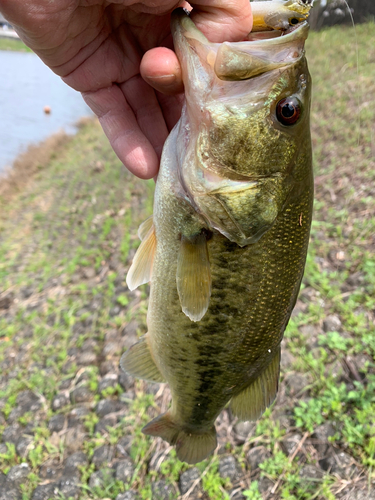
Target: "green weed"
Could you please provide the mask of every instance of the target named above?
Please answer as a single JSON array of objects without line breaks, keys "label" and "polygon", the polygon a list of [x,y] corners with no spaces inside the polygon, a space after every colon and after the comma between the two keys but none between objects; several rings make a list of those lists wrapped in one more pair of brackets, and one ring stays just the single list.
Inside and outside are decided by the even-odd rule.
[{"label": "green weed", "polygon": [[249,489],[245,490],[242,492],[246,499],[247,500],[263,500],[263,498],[260,492],[259,491],[258,485],[258,481],[252,481],[250,485]]}]

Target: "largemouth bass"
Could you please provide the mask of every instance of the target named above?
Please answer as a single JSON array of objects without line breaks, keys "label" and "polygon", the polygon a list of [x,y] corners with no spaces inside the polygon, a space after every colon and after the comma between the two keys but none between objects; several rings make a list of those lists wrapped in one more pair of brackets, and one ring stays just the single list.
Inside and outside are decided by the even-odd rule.
[{"label": "largemouth bass", "polygon": [[148,333],[122,356],[121,365],[126,372],[149,381],[168,382],[172,397],[171,409],[145,426],[144,434],[159,436],[176,446],[178,459],[190,463],[199,462],[215,449],[217,443],[214,423],[223,408],[229,405],[234,415],[243,420],[256,420],[277,395],[281,341],[297,297],[303,273],[309,237],[313,198],[313,185],[310,132],[309,128],[310,78],[304,54],[304,44],[309,30],[305,21],[281,35],[274,32],[271,38],[232,43],[210,43],[181,8],[172,14],[172,30],[175,48],[182,67],[186,98],[181,118],[166,141],[155,191],[154,215],[140,227],[139,234],[142,241],[127,277],[129,289],[151,280],[151,287],[147,320]]}]

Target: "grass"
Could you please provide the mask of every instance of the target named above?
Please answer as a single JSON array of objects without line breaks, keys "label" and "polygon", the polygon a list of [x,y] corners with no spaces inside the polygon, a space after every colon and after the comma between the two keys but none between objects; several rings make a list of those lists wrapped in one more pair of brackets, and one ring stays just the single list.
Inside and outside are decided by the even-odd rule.
[{"label": "grass", "polygon": [[33,52],[20,40],[16,39],[4,38],[0,37],[0,50],[14,51],[29,52]]},{"label": "grass", "polygon": [[[51,160],[61,154],[70,137],[63,132],[58,132],[39,144],[29,146],[25,153],[20,154],[16,159],[11,169],[4,175],[0,179],[0,210],[4,213],[9,205],[10,200],[26,186],[32,176],[38,172],[49,166]],[[34,217],[37,219],[42,217],[42,213],[37,213]]]},{"label": "grass", "polygon": [[[91,458],[97,448],[105,444],[113,446],[123,438],[132,437],[129,452],[136,468],[132,478],[126,486],[108,475],[99,487],[91,488],[86,484],[94,469],[92,465],[82,466],[82,478],[85,488],[79,499],[112,498],[131,486],[144,500],[151,498],[153,482],[161,480],[170,485],[172,498],[177,497],[179,475],[189,469],[164,444],[141,434],[142,426],[168,406],[168,391],[153,394],[144,382],[135,382],[134,397],[118,384],[99,393],[101,381],[99,362],[107,359],[117,365],[120,353],[103,355],[109,337],[135,321],[137,334],[144,334],[147,305],[147,286],[131,295],[124,286],[124,277],[138,242],[136,231],[139,223],[151,213],[153,183],[136,180],[120,165],[96,122],[85,122],[76,137],[46,149],[30,166],[19,167],[19,173],[2,193],[0,224],[0,298],[9,295],[16,299],[11,308],[0,311],[0,410],[7,419],[18,406],[18,395],[27,389],[40,396],[43,403],[36,415],[27,411],[14,419],[25,427],[33,420],[35,431],[24,459],[19,456],[12,444],[0,449],[0,469],[5,471],[26,459],[32,471],[23,487],[23,500],[28,500],[39,480],[39,468],[48,460],[62,461],[67,452],[63,435],[52,435],[46,423],[55,413],[50,406],[62,383],[82,385],[93,395],[82,424],[87,435],[81,447]],[[354,497],[355,492],[372,490],[375,480],[375,433],[373,423],[375,411],[375,266],[374,262],[375,236],[375,135],[375,50],[373,42],[374,23],[357,26],[358,61],[352,28],[340,27],[310,34],[306,50],[313,79],[312,127],[316,181],[315,212],[308,258],[301,293],[284,339],[284,359],[291,359],[283,367],[278,401],[257,423],[243,445],[239,445],[228,430],[234,425],[226,411],[217,425],[225,434],[222,451],[235,457],[242,474],[233,484],[219,474],[220,456],[215,455],[199,465],[201,498],[216,500],[228,498],[233,489],[240,491],[246,499],[325,500]],[[307,465],[318,467],[321,456],[314,445],[314,431],[323,424],[330,424],[335,431],[325,444],[351,457],[354,473],[329,470],[314,480],[303,473]],[[125,401],[128,406],[120,421],[101,434],[95,430],[99,420],[93,408],[104,395],[108,399]],[[268,452],[258,470],[250,470],[246,458],[248,451],[258,445]],[[79,354],[92,350],[99,358],[89,368],[79,365]],[[297,451],[286,453],[285,442],[291,436],[297,437]],[[301,376],[305,382],[300,392],[292,393],[291,382]],[[339,318],[335,328],[322,328],[329,317]],[[153,467],[151,461],[159,452],[161,465]],[[59,412],[68,415],[74,405],[69,404]],[[0,432],[9,425],[0,418]],[[28,168],[32,175],[24,182]]]}]

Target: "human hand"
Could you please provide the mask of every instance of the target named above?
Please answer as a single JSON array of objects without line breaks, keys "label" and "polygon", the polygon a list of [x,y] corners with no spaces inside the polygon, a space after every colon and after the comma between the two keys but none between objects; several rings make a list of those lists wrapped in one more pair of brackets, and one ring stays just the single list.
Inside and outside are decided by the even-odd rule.
[{"label": "human hand", "polygon": [[[116,154],[130,171],[141,178],[151,178],[157,174],[162,149],[168,134],[180,117],[183,87],[179,62],[172,48],[170,28],[170,14],[175,7],[189,5],[177,0],[83,0],[61,0],[54,2],[47,0],[0,0],[0,10],[14,27],[24,42],[57,74],[69,85],[82,94],[86,102],[97,116]],[[213,42],[240,40],[250,32],[252,23],[250,0],[198,0],[191,4],[193,8],[192,17],[200,30]]]}]

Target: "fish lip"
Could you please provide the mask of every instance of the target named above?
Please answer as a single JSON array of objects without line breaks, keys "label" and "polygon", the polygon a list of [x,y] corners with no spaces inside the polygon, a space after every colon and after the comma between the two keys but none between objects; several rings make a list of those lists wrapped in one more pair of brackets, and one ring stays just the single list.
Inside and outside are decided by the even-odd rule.
[{"label": "fish lip", "polygon": [[[265,45],[269,46],[286,44],[295,41],[306,40],[309,32],[309,24],[306,20],[299,23],[288,28],[285,32],[281,32],[281,35],[276,37],[260,39],[261,40],[252,40],[244,43],[250,43],[255,46],[260,45],[264,46]],[[240,44],[245,42],[236,42]],[[272,31],[268,32],[272,34]]]}]

